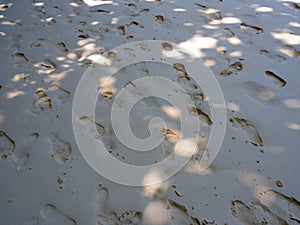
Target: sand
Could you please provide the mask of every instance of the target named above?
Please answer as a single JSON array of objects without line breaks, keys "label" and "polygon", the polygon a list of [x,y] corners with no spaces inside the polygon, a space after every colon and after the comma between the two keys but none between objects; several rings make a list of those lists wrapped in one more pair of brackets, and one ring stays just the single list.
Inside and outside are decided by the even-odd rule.
[{"label": "sand", "polygon": [[[11,1],[1,1],[0,8],[1,71],[0,80],[0,175],[2,179],[0,193],[0,223],[4,225],[27,224],[25,225],[125,224],[300,224],[300,180],[298,175],[300,154],[300,81],[299,76],[300,34],[300,1],[236,1],[207,1],[123,1],[81,0],[67,1]],[[200,173],[198,165],[206,146],[212,126],[217,122],[212,119],[208,100],[181,65],[165,65],[152,62],[139,63],[126,67],[113,75],[117,78],[113,85],[99,86],[100,93],[97,102],[95,119],[83,114],[78,121],[84,126],[93,125],[98,134],[95,139],[104,143],[108,152],[118,160],[139,166],[153,164],[173,154],[172,148],[180,135],[180,125],[176,111],[167,101],[147,97],[135,106],[129,121],[132,131],[140,138],[146,138],[149,134],[148,124],[153,115],[163,118],[169,128],[158,130],[162,143],[155,151],[148,153],[131,151],[120,143],[113,131],[108,116],[117,93],[124,87],[134,91],[135,79],[154,76],[167,78],[180,85],[189,93],[194,107],[189,108],[191,115],[199,118],[201,129],[198,150],[185,167],[166,181],[149,186],[133,187],[112,182],[95,172],[84,159],[75,140],[72,124],[72,106],[77,85],[86,70],[92,66],[100,55],[122,44],[145,40],[161,40],[166,51],[172,50],[171,42],[190,50],[196,58],[201,58],[220,84],[227,109],[226,131],[219,153],[208,169]],[[155,171],[144,180],[159,176]],[[142,48],[147,52],[147,45]],[[128,54],[135,54],[128,49]],[[86,99],[87,104],[92,100]]]}]

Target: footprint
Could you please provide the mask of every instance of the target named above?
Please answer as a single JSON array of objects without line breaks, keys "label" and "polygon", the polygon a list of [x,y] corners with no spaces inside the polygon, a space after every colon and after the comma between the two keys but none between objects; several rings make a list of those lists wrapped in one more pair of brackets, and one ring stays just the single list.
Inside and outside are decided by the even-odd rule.
[{"label": "footprint", "polygon": [[255,146],[263,146],[263,142],[261,137],[258,132],[255,126],[250,122],[245,119],[236,117],[233,117],[229,119],[233,127],[238,128],[243,132],[247,139]]},{"label": "footprint", "polygon": [[40,68],[40,72],[47,73],[47,74],[52,72],[56,70],[56,64],[50,60],[48,59],[45,60],[40,63],[38,64],[40,65],[36,64],[35,66]]},{"label": "footprint", "polygon": [[41,47],[46,45],[46,41],[48,41],[43,38],[40,38],[38,39],[31,44],[30,47],[32,48],[36,48]]},{"label": "footprint", "polygon": [[294,57],[300,57],[300,51],[296,49],[296,48],[291,45],[287,44],[286,47],[288,48],[287,52],[288,50],[289,56]]},{"label": "footprint", "polygon": [[190,77],[188,75],[184,65],[180,63],[175,63],[174,62],[173,67],[176,71],[180,73],[179,78],[179,79],[182,78],[189,80],[190,80]]},{"label": "footprint", "polygon": [[294,3],[291,3],[291,6],[293,9],[300,10],[300,5],[296,3],[292,2]]},{"label": "footprint", "polygon": [[267,101],[271,101],[275,100],[275,93],[267,88],[267,87],[258,83],[251,81],[247,81],[244,86],[244,90],[246,90],[246,95],[253,100],[262,104],[263,106]]},{"label": "footprint", "polygon": [[230,70],[226,69],[222,71],[219,73],[220,75],[226,77],[231,75],[234,73]]},{"label": "footprint", "polygon": [[107,200],[109,196],[109,192],[107,188],[103,187],[100,187],[97,192],[96,194],[97,210],[97,215],[96,220],[98,225],[137,225],[141,219],[142,217],[142,213],[138,211],[126,211],[119,216],[113,211],[107,212],[106,205]]},{"label": "footprint", "polygon": [[126,35],[126,33],[125,26],[123,25],[121,25],[117,27],[118,32],[119,30],[120,35],[124,35],[122,36]]},{"label": "footprint", "polygon": [[231,29],[226,27],[226,28],[223,29],[227,32],[227,37],[230,38],[235,36],[235,34]]},{"label": "footprint", "polygon": [[1,159],[5,160],[6,159],[14,153],[15,148],[15,144],[14,140],[7,135],[5,131],[1,130],[0,131],[0,149]]},{"label": "footprint", "polygon": [[287,60],[284,56],[270,52],[270,51],[262,49],[262,50],[259,51],[260,54],[265,56],[272,60],[274,60],[281,63]]},{"label": "footprint", "polygon": [[[80,117],[79,121],[86,125],[87,126],[91,129],[90,132],[92,134],[94,134],[95,133],[94,128],[95,125],[97,130],[98,135],[103,136],[105,131],[104,126],[97,122],[86,116],[81,116],[83,117]],[[95,137],[96,138],[99,136]]]},{"label": "footprint", "polygon": [[36,92],[37,97],[36,98],[33,102],[33,103],[30,108],[30,111],[36,114],[40,113],[42,111],[49,110],[53,108],[52,105],[52,100],[49,98],[44,89],[40,88],[38,88]]},{"label": "footprint", "polygon": [[235,69],[233,70],[238,71],[244,70],[243,69],[243,64],[240,62],[236,62],[232,64],[228,67]]},{"label": "footprint", "polygon": [[164,129],[164,136],[168,141],[172,143],[176,143],[179,139],[179,135],[172,131],[173,130],[168,129]]},{"label": "footprint", "polygon": [[22,59],[26,62],[29,62],[29,60],[24,53],[20,52],[17,52],[13,54],[14,57]]},{"label": "footprint", "polygon": [[136,17],[141,15],[142,13],[146,13],[150,11],[150,9],[144,8],[145,9],[141,9],[138,13],[130,15],[133,17]]},{"label": "footprint", "polygon": [[114,88],[107,87],[103,88],[100,92],[100,99],[99,97],[100,102],[109,102],[114,97],[115,93],[116,90]]},{"label": "footprint", "polygon": [[197,3],[193,4],[203,9],[207,9],[207,6]]},{"label": "footprint", "polygon": [[257,34],[259,34],[263,32],[263,29],[259,27],[251,25],[244,23],[242,23],[240,24],[241,28],[249,28],[253,29],[256,33]]},{"label": "footprint", "polygon": [[220,75],[225,77],[229,76],[233,74],[237,74],[237,72],[239,72],[243,70],[243,65],[242,63],[237,61],[238,62],[235,62],[229,65],[229,68],[231,69],[226,69],[222,71],[219,73]]},{"label": "footprint", "polygon": [[69,51],[64,42],[60,42],[55,45],[63,52],[69,52]]},{"label": "footprint", "polygon": [[161,15],[155,15],[155,18],[156,22],[161,23],[165,22],[164,21],[164,17]]},{"label": "footprint", "polygon": [[209,115],[204,112],[200,107],[193,107],[190,111],[190,112],[192,115],[196,115],[199,116],[199,117],[201,121],[202,122],[206,125],[210,125],[209,126],[213,124],[213,123]]},{"label": "footprint", "polygon": [[276,74],[274,72],[267,70],[266,72],[265,70],[265,75],[272,79],[274,84],[280,87],[284,87],[286,85],[286,81]]},{"label": "footprint", "polygon": [[270,211],[268,208],[258,203],[254,203],[253,205],[248,206],[241,201],[240,200],[236,200],[231,202],[231,212],[234,217],[239,221],[244,224],[251,225],[265,224],[288,225],[288,223],[278,216]]},{"label": "footprint", "polygon": [[187,208],[179,203],[175,201],[171,200],[167,200],[166,206],[171,224],[178,225],[188,224],[191,225],[197,225],[201,224],[199,220],[196,218],[189,215]]},{"label": "footprint", "polygon": [[40,211],[41,216],[45,219],[48,224],[55,225],[75,225],[77,224],[75,220],[65,215],[57,209],[54,205],[48,204],[49,205],[45,205]]},{"label": "footprint", "polygon": [[67,90],[63,88],[57,84],[51,84],[48,89],[47,91],[49,92],[49,96],[51,96],[51,100],[52,99],[56,100],[59,104],[64,104],[67,100],[71,93]]},{"label": "footprint", "polygon": [[53,158],[61,165],[66,164],[64,163],[68,160],[71,153],[71,144],[68,142],[61,139],[55,132],[51,133],[50,138],[52,144],[52,148]]},{"label": "footprint", "polygon": [[173,49],[172,44],[171,44],[167,42],[162,42],[162,48],[167,51],[172,51]]},{"label": "footprint", "polygon": [[13,153],[9,159],[9,164],[14,168],[17,170],[19,170],[25,166],[30,156],[30,150],[33,144],[38,140],[39,136],[40,135],[36,132],[30,134],[22,144],[20,145],[17,144],[16,147],[17,147],[15,152]]},{"label": "footprint", "polygon": [[290,224],[300,224],[300,202],[296,199],[295,198],[286,196],[281,193],[274,190],[268,190],[264,192],[263,192],[259,199],[260,203],[266,206],[274,213],[280,217],[286,220]]}]

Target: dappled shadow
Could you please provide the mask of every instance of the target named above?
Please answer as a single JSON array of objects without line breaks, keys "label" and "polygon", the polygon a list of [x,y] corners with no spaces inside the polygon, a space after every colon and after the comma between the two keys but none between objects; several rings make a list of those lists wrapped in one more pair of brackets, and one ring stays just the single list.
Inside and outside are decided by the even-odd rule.
[{"label": "dappled shadow", "polygon": [[[243,222],[237,211],[249,208],[250,203],[242,203],[244,185],[251,190],[249,199],[260,197],[261,188],[253,188],[251,180],[259,180],[262,188],[269,187],[268,179],[275,184],[279,177],[292,183],[285,191],[286,195],[272,191],[273,195],[286,201],[294,195],[299,197],[299,191],[295,189],[296,182],[288,175],[291,171],[299,169],[298,163],[288,163],[299,157],[299,140],[300,123],[299,112],[300,104],[299,89],[300,81],[297,76],[300,53],[299,14],[300,3],[284,1],[254,1],[250,3],[233,1],[143,1],[76,0],[70,1],[8,1],[0,4],[1,71],[0,81],[1,174],[7,181],[2,195],[4,200],[9,193],[20,193],[11,185],[15,180],[35,179],[43,183],[41,190],[52,184],[55,188],[50,190],[53,201],[58,201],[55,196],[57,184],[44,179],[41,174],[48,174],[53,181],[63,170],[70,174],[68,188],[83,189],[90,186],[77,180],[75,171],[88,171],[76,146],[71,123],[71,106],[77,83],[87,68],[93,65],[99,55],[124,43],[143,40],[162,40],[176,43],[182,47],[187,48],[213,71],[223,90],[228,110],[228,118],[237,118],[241,121],[247,121],[246,132],[243,123],[238,130],[235,126],[229,126],[220,155],[205,174],[198,171],[198,163],[206,146],[211,124],[209,107],[202,91],[198,90],[191,94],[191,98],[200,104],[191,111],[202,120],[198,149],[185,169],[168,182],[152,187],[146,187],[134,196],[140,198],[147,197],[150,203],[138,205],[134,200],[129,203],[136,207],[144,207],[147,219],[152,223],[163,224],[168,221],[165,215],[181,208],[169,199],[182,198],[185,210],[180,211],[188,221],[195,216],[220,222],[235,223],[234,217]],[[130,74],[135,70],[141,76],[158,75],[160,68],[166,74],[184,79],[184,70],[179,66],[162,68],[154,64],[140,63],[120,71],[105,87],[99,80],[98,111],[104,105],[110,105],[116,94],[125,85],[132,85]],[[161,135],[165,140],[159,154],[138,163],[150,164],[171,155],[179,132],[177,111],[170,104],[146,98],[141,104],[147,112],[154,107],[169,120],[168,129],[162,130]],[[133,153],[125,153],[103,117],[89,118],[82,115],[80,123],[96,123],[99,134],[102,139],[115,158],[125,162],[134,163]],[[87,182],[95,186],[99,178],[94,174],[86,172]],[[82,199],[65,194],[64,199],[78,205]],[[223,216],[229,212],[231,198],[235,195],[233,217]],[[161,217],[150,220],[155,207],[162,208]],[[149,116],[136,110],[143,124],[148,124]],[[182,84],[187,89],[193,89],[192,81],[185,80]],[[67,211],[75,217],[81,212],[79,207]],[[237,186],[240,192],[228,190],[224,184]],[[217,204],[222,205],[219,216],[213,215]],[[77,224],[86,224],[86,218],[76,218]],[[37,194],[42,201],[50,200],[37,190]],[[4,222],[15,220],[9,214],[9,208]],[[194,197],[199,188],[205,197]],[[5,172],[17,170],[14,176],[8,176]],[[289,222],[297,220],[294,209],[292,214],[296,219],[288,218]],[[241,217],[252,215],[254,210],[250,211]],[[178,182],[180,190],[171,186]],[[136,134],[145,137],[148,131]],[[117,193],[116,184],[109,184]],[[278,218],[264,209],[271,218]],[[24,189],[31,189],[30,184],[25,184]],[[91,216],[87,221],[95,223]],[[255,172],[243,173],[248,169]],[[288,164],[290,168],[281,171]],[[69,208],[62,203],[62,208]],[[127,78],[123,83],[122,76]],[[272,190],[280,187],[275,185]],[[224,176],[229,180],[224,182]]]}]

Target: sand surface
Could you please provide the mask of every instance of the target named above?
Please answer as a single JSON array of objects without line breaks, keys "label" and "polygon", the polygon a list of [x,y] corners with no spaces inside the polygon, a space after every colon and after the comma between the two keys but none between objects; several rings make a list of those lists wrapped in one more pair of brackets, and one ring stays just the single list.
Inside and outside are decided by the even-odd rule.
[{"label": "sand surface", "polygon": [[[0,87],[0,196],[0,224],[7,225],[26,224],[30,225],[155,224],[300,224],[300,79],[299,75],[300,55],[300,1],[215,0],[187,1],[82,0],[20,1],[7,0],[0,3],[0,44],[1,48]],[[75,141],[72,125],[72,103],[78,82],[95,57],[125,43],[144,40],[161,40],[189,48],[210,68],[222,88],[227,109],[227,129],[219,154],[209,169],[201,173],[197,170],[197,163],[207,141],[213,122],[210,117],[210,109],[205,97],[197,92],[192,80],[186,79],[181,68],[151,62],[134,64],[125,68],[114,75],[117,79],[113,88],[101,89],[96,108],[96,118],[81,117],[81,123],[96,123],[100,138],[114,157],[124,162],[139,165],[153,164],[172,154],[172,147],[177,137],[180,124],[177,120],[171,105],[160,99],[148,98],[138,103],[131,113],[130,124],[133,132],[141,139],[148,136],[147,124],[153,115],[163,118],[170,129],[163,132],[164,142],[153,153],[132,152],[122,146],[111,130],[111,124],[107,117],[115,95],[123,87],[139,77],[158,76],[172,79],[189,91],[199,109],[192,112],[199,116],[201,124],[199,151],[181,171],[167,181],[152,186],[132,187],[114,183],[97,174],[84,160]]]}]

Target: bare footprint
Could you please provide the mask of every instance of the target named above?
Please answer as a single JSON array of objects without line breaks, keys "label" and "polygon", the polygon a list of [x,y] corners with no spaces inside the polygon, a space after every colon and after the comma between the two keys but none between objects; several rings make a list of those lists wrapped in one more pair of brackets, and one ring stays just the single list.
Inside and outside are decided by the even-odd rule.
[{"label": "bare footprint", "polygon": [[289,56],[294,57],[300,57],[300,51],[291,45],[288,44],[285,46],[289,49],[287,49]]},{"label": "bare footprint", "polygon": [[271,211],[287,221],[288,221],[289,224],[299,224],[300,222],[300,202],[296,199],[295,198],[286,196],[281,193],[274,190],[267,190],[261,194],[259,199],[260,203],[268,207]]},{"label": "bare footprint", "polygon": [[226,28],[223,29],[227,32],[227,36],[228,38],[236,36],[235,35],[235,34],[231,29],[226,27]]},{"label": "bare footprint", "polygon": [[156,22],[161,23],[165,22],[164,21],[164,17],[161,15],[155,15],[155,18]]},{"label": "bare footprint", "polygon": [[19,170],[25,166],[26,166],[28,160],[30,156],[30,149],[31,149],[33,144],[38,140],[39,136],[40,135],[36,132],[35,132],[31,134],[21,143],[16,145],[16,150],[11,156],[9,159],[9,164],[14,168],[17,170]]},{"label": "bare footprint", "polygon": [[167,51],[172,51],[173,49],[172,44],[167,42],[162,42],[162,48]]},{"label": "bare footprint", "polygon": [[237,72],[238,71],[242,71],[243,69],[243,64],[240,62],[236,62],[232,64],[228,67],[232,68]]},{"label": "bare footprint", "polygon": [[261,137],[258,132],[256,128],[252,123],[245,119],[236,117],[233,117],[229,119],[233,127],[239,128],[249,141],[255,146],[263,146],[263,142]]},{"label": "bare footprint", "polygon": [[106,203],[109,196],[109,192],[107,188],[103,187],[100,187],[97,192],[96,194],[97,210],[97,215],[96,220],[98,225],[137,225],[142,217],[142,213],[137,211],[126,211],[119,216],[113,211],[108,212],[106,208]]},{"label": "bare footprint", "polygon": [[52,148],[53,158],[61,165],[66,164],[64,163],[68,160],[72,150],[71,149],[71,144],[68,142],[61,139],[55,132],[51,133],[50,138],[52,144]]},{"label": "bare footprint", "polygon": [[169,217],[169,221],[174,225],[181,225],[186,224],[193,225],[197,225],[201,224],[199,220],[196,218],[191,216],[188,212],[187,208],[183,205],[173,200],[170,200],[170,199],[166,201],[166,207]]},{"label": "bare footprint", "polygon": [[35,65],[35,67],[39,67],[41,72],[47,73],[47,74],[52,72],[56,70],[56,66],[57,67],[55,63],[48,59],[47,59],[43,61],[38,64]]},{"label": "bare footprint", "polygon": [[123,25],[121,25],[117,27],[117,29],[119,32],[119,34],[123,36],[127,34],[126,33],[125,26]]},{"label": "bare footprint", "polygon": [[52,109],[52,100],[49,98],[44,89],[40,88],[38,90],[37,88],[36,95],[37,96],[36,98],[33,102],[30,108],[30,111],[36,114],[40,113],[42,111]]},{"label": "bare footprint", "polygon": [[13,55],[14,57],[22,59],[26,62],[29,62],[29,60],[24,53],[20,52],[15,52]]},{"label": "bare footprint", "polygon": [[267,87],[256,82],[251,81],[247,81],[244,86],[244,88],[246,91],[246,95],[250,98],[256,102],[259,101],[263,106],[267,101],[271,101],[275,100],[275,93],[269,89]]},{"label": "bare footprint", "polygon": [[[86,116],[81,116],[83,117],[80,117],[79,121],[81,122],[90,128],[90,132],[93,133],[98,133],[98,135],[103,136],[104,134],[104,130],[105,132],[104,126],[97,122]],[[94,127],[96,126],[96,128],[97,132],[94,131]]]},{"label": "bare footprint", "polygon": [[173,67],[176,71],[180,73],[179,78],[183,78],[189,80],[190,80],[190,77],[188,75],[184,65],[180,63],[176,63],[172,65],[174,66]]},{"label": "bare footprint", "polygon": [[242,23],[240,24],[241,28],[248,28],[252,29],[257,33],[255,34],[259,34],[263,32],[263,29],[257,26],[250,25],[245,23]]},{"label": "bare footprint", "polygon": [[56,44],[57,48],[58,48],[63,52],[69,52],[69,51],[64,42],[60,42]]},{"label": "bare footprint", "polygon": [[1,159],[5,160],[14,153],[15,148],[15,144],[14,140],[7,135],[5,131],[1,130],[0,131],[0,151]]},{"label": "bare footprint", "polygon": [[284,87],[286,85],[286,81],[276,74],[273,72],[268,70],[266,71],[265,72],[266,76],[267,76],[272,79],[274,84],[280,87]]},{"label": "bare footprint", "polygon": [[265,224],[288,225],[288,223],[278,216],[270,211],[267,207],[264,206],[257,203],[256,203],[252,205],[248,206],[240,200],[236,200],[231,202],[231,212],[234,217],[239,221],[244,224],[251,225]]},{"label": "bare footprint", "polygon": [[274,60],[281,63],[287,60],[284,56],[270,52],[270,51],[262,49],[262,50],[259,51],[260,54],[265,56],[272,60]]},{"label": "bare footprint", "polygon": [[150,9],[145,8],[143,9],[142,9],[137,13],[131,15],[132,17],[136,17],[142,15],[140,14],[146,13],[150,11]]},{"label": "bare footprint", "polygon": [[300,10],[300,5],[296,3],[292,2],[294,3],[291,3],[291,6],[293,9]]},{"label": "bare footprint", "polygon": [[190,112],[192,115],[196,115],[199,116],[199,117],[201,121],[202,122],[206,125],[210,125],[209,126],[213,124],[213,123],[209,115],[204,112],[200,107],[193,107],[190,111]]},{"label": "bare footprint", "polygon": [[54,205],[48,204],[49,205],[45,205],[40,211],[41,216],[45,219],[48,224],[55,225],[75,225],[77,224],[75,220],[67,216],[58,210]]},{"label": "bare footprint", "polygon": [[59,104],[62,104],[66,102],[71,93],[67,90],[63,88],[57,84],[51,84],[48,89],[47,91],[48,91],[49,96],[51,96],[51,100],[52,99],[56,100]]}]

